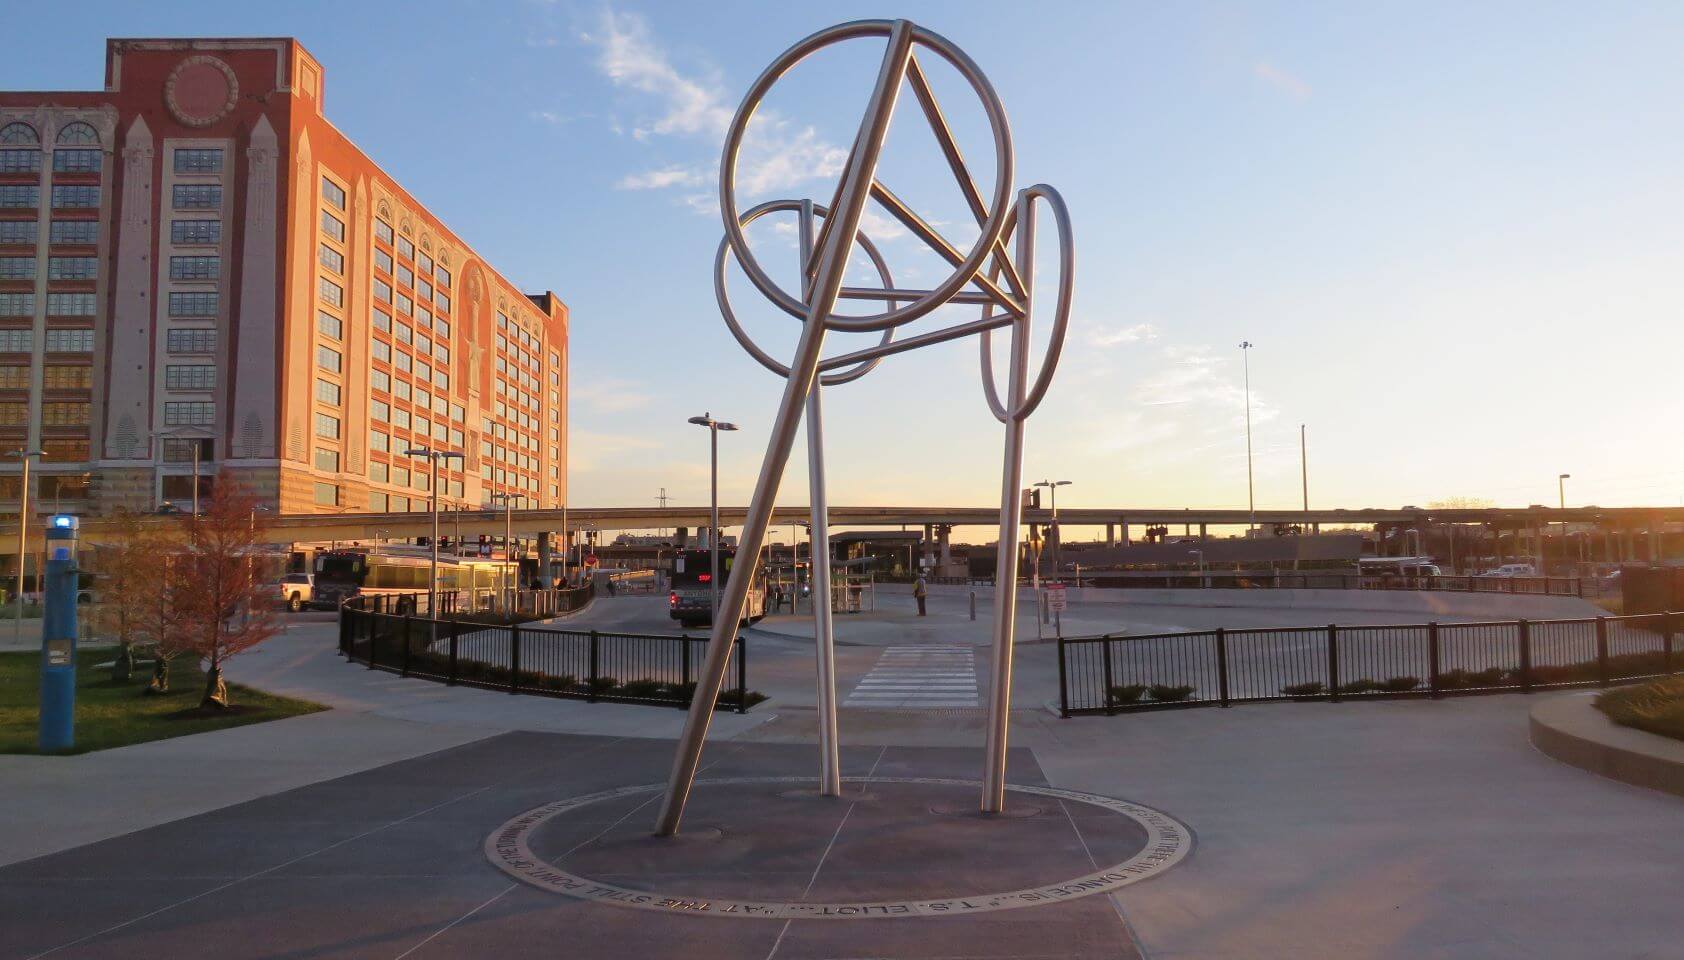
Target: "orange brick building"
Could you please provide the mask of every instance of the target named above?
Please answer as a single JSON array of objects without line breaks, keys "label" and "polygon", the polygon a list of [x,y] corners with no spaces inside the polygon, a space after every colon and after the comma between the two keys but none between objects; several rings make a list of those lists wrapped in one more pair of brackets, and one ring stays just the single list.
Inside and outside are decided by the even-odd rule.
[{"label": "orange brick building", "polygon": [[[219,471],[238,476],[283,513],[425,509],[429,493],[427,464],[403,452],[421,446],[463,453],[441,476],[441,504],[479,506],[499,492],[518,498],[516,506],[557,507],[566,498],[567,307],[552,293],[520,293],[325,118],[323,67],[293,39],[109,40],[102,92],[0,92],[0,450],[42,450],[31,472],[39,507],[92,513],[189,501],[195,484],[207,496]],[[0,461],[0,501],[16,508],[21,470],[16,455]]]}]

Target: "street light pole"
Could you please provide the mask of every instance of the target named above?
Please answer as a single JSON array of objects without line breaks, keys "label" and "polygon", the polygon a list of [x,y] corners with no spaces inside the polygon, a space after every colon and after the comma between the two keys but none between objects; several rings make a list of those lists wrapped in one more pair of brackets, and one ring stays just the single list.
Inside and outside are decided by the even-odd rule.
[{"label": "street light pole", "polygon": [[1256,529],[1253,471],[1251,409],[1249,387],[1249,350],[1253,345],[1248,341],[1244,341],[1240,344],[1244,369],[1244,387],[1246,438],[1249,524],[1248,531]]},{"label": "street light pole", "polygon": [[460,459],[464,456],[459,452],[434,450],[428,447],[406,449],[405,454],[412,457],[426,458],[431,463],[430,501],[431,511],[430,564],[428,617],[435,622],[438,618],[437,596],[439,553],[439,534],[440,526],[438,485],[440,461],[453,457]]},{"label": "street light pole", "polygon": [[18,458],[21,463],[20,510],[19,519],[16,603],[14,626],[14,642],[21,650],[21,638],[27,535],[29,512],[30,472],[30,457],[45,457],[44,451],[20,447],[8,452],[6,456]]},{"label": "street light pole", "polygon": [[[1565,511],[1565,501],[1564,484],[1565,480],[1571,478],[1571,474],[1563,473],[1558,475],[1558,502],[1561,510]],[[1563,559],[1567,560],[1567,547],[1568,525],[1564,516],[1561,522],[1562,543],[1561,541]],[[1547,565],[1539,573],[1547,576]],[[1540,563],[1543,563],[1542,548],[1540,543]]]},{"label": "street light pole", "polygon": [[1189,550],[1189,555],[1196,555],[1198,559],[1198,569],[1199,573],[1200,587],[1203,588],[1207,586],[1205,572],[1205,568],[1204,551],[1200,549]]},{"label": "street light pole", "polygon": [[1303,511],[1309,512],[1307,485],[1307,453],[1306,430],[1305,424],[1301,424],[1300,429],[1301,463],[1301,472],[1303,495]]},{"label": "street light pole", "polygon": [[718,501],[718,431],[734,431],[738,429],[735,424],[716,420],[706,411],[702,416],[689,418],[687,422],[710,429],[711,478],[710,483],[711,496],[710,559],[710,626],[717,617],[719,594],[719,543],[720,527]]},{"label": "street light pole", "polygon": [[515,498],[510,494],[503,492],[494,492],[491,496],[492,501],[502,500],[505,507],[505,536],[504,543],[505,561],[499,572],[500,602],[506,605],[505,610],[512,608],[508,594],[508,568],[513,559],[512,542],[512,505]]},{"label": "street light pole", "polygon": [[1061,582],[1061,555],[1062,539],[1056,503],[1056,491],[1059,486],[1070,485],[1073,481],[1065,480],[1056,481],[1044,480],[1034,484],[1032,486],[1048,488],[1050,493],[1051,519],[1051,527],[1053,538],[1053,561],[1054,565],[1053,576],[1054,581]]}]

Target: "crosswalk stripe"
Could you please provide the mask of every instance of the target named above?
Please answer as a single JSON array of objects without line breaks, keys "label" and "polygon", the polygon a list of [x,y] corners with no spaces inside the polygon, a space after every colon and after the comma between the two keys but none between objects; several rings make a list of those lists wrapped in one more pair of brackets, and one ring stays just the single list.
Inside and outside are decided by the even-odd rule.
[{"label": "crosswalk stripe", "polygon": [[844,702],[845,706],[932,708],[977,707],[978,701],[974,654],[970,647],[941,649],[913,646],[894,646],[884,649],[871,669],[856,685]]}]

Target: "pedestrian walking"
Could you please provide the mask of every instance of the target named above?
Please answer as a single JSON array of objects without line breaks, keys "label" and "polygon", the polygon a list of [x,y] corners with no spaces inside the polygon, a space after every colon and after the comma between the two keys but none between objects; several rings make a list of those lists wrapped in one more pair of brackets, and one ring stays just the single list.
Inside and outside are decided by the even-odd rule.
[{"label": "pedestrian walking", "polygon": [[926,616],[927,584],[924,576],[921,572],[915,581],[913,593],[918,609],[917,616],[922,617]]}]

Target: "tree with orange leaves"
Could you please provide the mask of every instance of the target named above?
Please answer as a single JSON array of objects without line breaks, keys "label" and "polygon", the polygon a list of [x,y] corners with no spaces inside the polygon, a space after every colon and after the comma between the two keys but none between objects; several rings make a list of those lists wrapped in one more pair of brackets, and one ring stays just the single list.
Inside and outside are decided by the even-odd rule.
[{"label": "tree with orange leaves", "polygon": [[257,499],[225,473],[217,478],[214,494],[201,514],[185,519],[185,544],[176,561],[186,586],[172,597],[183,622],[182,636],[185,649],[206,661],[206,686],[201,709],[227,709],[230,705],[222,666],[231,657],[257,646],[279,630],[272,606],[273,592],[263,581],[265,573],[261,555],[269,532],[259,513]]}]

